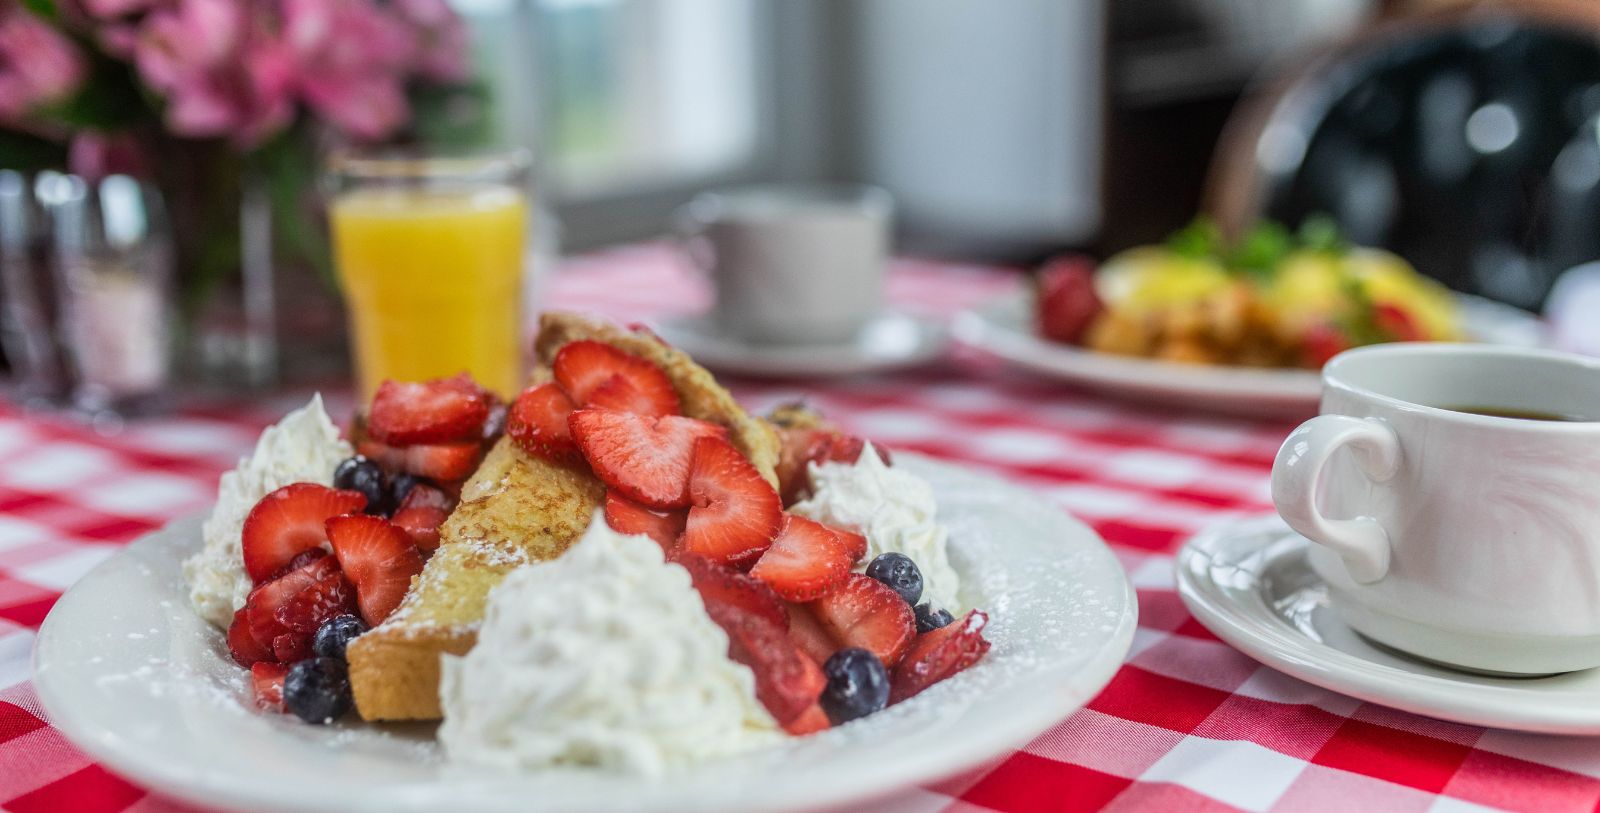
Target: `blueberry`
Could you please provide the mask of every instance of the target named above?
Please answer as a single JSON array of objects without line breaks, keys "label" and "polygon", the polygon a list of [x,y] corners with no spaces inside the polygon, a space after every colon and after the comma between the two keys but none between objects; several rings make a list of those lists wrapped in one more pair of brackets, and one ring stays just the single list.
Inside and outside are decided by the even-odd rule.
[{"label": "blueberry", "polygon": [[827,661],[823,668],[827,683],[819,699],[820,705],[834,726],[871,714],[884,708],[887,704],[890,688],[887,670],[875,654],[861,648],[846,648],[834,653]]},{"label": "blueberry", "polygon": [[287,709],[307,723],[318,724],[330,723],[344,715],[353,704],[347,668],[343,661],[326,657],[315,657],[300,661],[291,666],[284,680],[283,697]]},{"label": "blueberry", "polygon": [[924,603],[914,606],[917,632],[924,633],[947,626],[954,621],[951,613],[943,609],[935,609],[928,603]]},{"label": "blueberry", "polygon": [[388,484],[389,505],[391,506],[391,513],[399,507],[412,488],[423,481],[419,478],[411,474],[402,472],[389,479]]},{"label": "blueberry", "polygon": [[393,507],[388,501],[389,493],[385,487],[383,473],[377,463],[362,456],[358,455],[341,462],[334,472],[334,488],[354,490],[363,494],[367,501],[365,512],[369,514],[386,514],[391,512]]},{"label": "blueberry", "polygon": [[313,650],[317,656],[345,660],[345,652],[349,642],[367,630],[366,624],[355,615],[343,614],[327,620],[318,628],[313,639]]},{"label": "blueberry", "polygon": [[892,588],[910,605],[915,606],[920,598],[923,590],[923,578],[915,563],[908,557],[899,553],[891,552],[879,555],[869,565],[866,570],[866,575]]}]

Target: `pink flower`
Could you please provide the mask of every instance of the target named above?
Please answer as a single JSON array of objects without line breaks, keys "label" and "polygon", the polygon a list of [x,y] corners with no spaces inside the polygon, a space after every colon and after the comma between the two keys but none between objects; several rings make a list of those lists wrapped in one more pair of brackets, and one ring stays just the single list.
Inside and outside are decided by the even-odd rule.
[{"label": "pink flower", "polygon": [[311,110],[350,137],[362,141],[375,141],[390,136],[409,119],[410,111],[404,91],[405,73],[416,57],[418,43],[412,30],[368,0],[283,0],[283,37],[294,55],[300,90]]},{"label": "pink flower", "polygon": [[53,28],[15,5],[8,10],[0,11],[0,119],[17,119],[37,107],[63,98],[77,89],[85,77],[85,65],[74,45]]},{"label": "pink flower", "polygon": [[230,136],[243,147],[256,146],[292,121],[295,82],[291,52],[263,26],[256,0],[178,0],[173,6],[151,13],[144,21],[134,51],[138,71],[147,85],[166,96],[165,120],[175,134],[194,137]]},{"label": "pink flower", "polygon": [[393,9],[414,29],[420,47],[415,71],[422,77],[441,82],[458,82],[464,80],[469,72],[467,53],[468,33],[461,19],[445,0],[394,0]]}]

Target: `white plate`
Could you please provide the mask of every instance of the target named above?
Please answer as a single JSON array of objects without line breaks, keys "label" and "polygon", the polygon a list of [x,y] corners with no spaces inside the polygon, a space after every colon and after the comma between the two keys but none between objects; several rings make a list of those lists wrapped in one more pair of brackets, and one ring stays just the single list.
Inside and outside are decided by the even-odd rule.
[{"label": "white plate", "polygon": [[699,768],[661,782],[578,770],[512,775],[486,774],[442,763],[431,724],[377,726],[350,722],[319,728],[251,708],[245,671],[230,662],[222,636],[190,612],[179,562],[200,545],[197,520],[181,521],[142,539],[91,572],[59,600],[40,629],[35,656],[35,686],[52,720],[71,740],[112,769],[162,793],[209,806],[258,811],[614,811],[783,811],[865,801],[973,767],[1021,745],[1082,706],[1110,680],[1130,646],[1136,614],[1134,594],[1115,558],[1093,531],[1028,491],[909,453],[896,453],[896,463],[931,480],[952,539],[952,561],[965,579],[961,599],[990,611],[992,650],[980,664],[901,705],[813,737]]},{"label": "white plate", "polygon": [[1412,658],[1367,640],[1345,625],[1329,606],[1324,584],[1311,570],[1305,554],[1311,542],[1294,533],[1275,515],[1227,523],[1207,530],[1188,542],[1178,556],[1177,576],[1179,593],[1188,609],[1209,630],[1256,660],[1309,683],[1363,700],[1458,723],[1543,733],[1600,735],[1600,669],[1536,678],[1486,676],[1456,671]]},{"label": "white plate", "polygon": [[[1139,400],[1234,414],[1282,416],[1303,416],[1314,412],[1320,398],[1320,377],[1316,371],[1184,364],[1160,360],[1102,353],[1044,339],[1035,332],[1033,296],[1023,289],[957,315],[952,328],[957,339],[1029,370],[1112,394]],[[1533,315],[1510,306],[1467,295],[1457,295],[1468,335],[1476,341],[1523,346],[1544,345],[1543,324]]]},{"label": "white plate", "polygon": [[813,378],[847,376],[917,366],[936,360],[948,344],[948,329],[934,318],[887,310],[868,323],[851,342],[809,345],[782,345],[749,343],[725,335],[703,315],[662,321],[655,329],[661,337],[712,370],[745,375],[784,378]]}]

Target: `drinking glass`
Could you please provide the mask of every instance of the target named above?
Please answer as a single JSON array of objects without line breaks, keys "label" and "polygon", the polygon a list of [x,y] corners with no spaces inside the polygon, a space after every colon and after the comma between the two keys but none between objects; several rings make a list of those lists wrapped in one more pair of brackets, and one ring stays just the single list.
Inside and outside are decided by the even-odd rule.
[{"label": "drinking glass", "polygon": [[337,270],[350,316],[359,391],[368,400],[384,379],[423,380],[467,371],[481,384],[505,397],[514,396],[523,378],[522,299],[529,214],[529,158],[523,151],[467,156],[428,156],[352,153],[335,156],[331,165],[332,200],[329,208]]}]

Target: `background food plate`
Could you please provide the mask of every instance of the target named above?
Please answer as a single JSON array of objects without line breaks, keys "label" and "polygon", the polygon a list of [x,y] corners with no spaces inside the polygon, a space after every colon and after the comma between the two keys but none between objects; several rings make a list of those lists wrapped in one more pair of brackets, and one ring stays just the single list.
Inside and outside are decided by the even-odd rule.
[{"label": "background food plate", "polygon": [[[1197,365],[1102,353],[1047,340],[1035,333],[1032,292],[1022,289],[958,315],[953,326],[954,336],[962,342],[1038,373],[1110,394],[1137,400],[1232,414],[1266,416],[1306,416],[1315,412],[1320,398],[1320,377],[1316,371]],[[1457,294],[1467,332],[1474,341],[1530,347],[1544,345],[1544,326],[1533,314],[1483,298]]]},{"label": "background food plate", "polygon": [[52,721],[74,742],[111,769],[167,795],[210,806],[256,811],[610,811],[784,811],[868,801],[907,786],[939,779],[1007,753],[1082,706],[1110,680],[1130,646],[1136,619],[1135,595],[1114,556],[1094,532],[1036,495],[1003,482],[909,453],[896,453],[896,464],[930,479],[951,537],[951,560],[964,579],[962,602],[989,610],[992,653],[977,666],[875,716],[765,751],[707,765],[662,782],[576,770],[497,776],[444,763],[429,724],[374,726],[352,721],[320,728],[252,709],[246,672],[230,662],[222,635],[190,611],[179,563],[200,546],[198,518],[180,521],[135,543],[91,572],[60,599],[42,625],[35,654],[35,685]]}]

